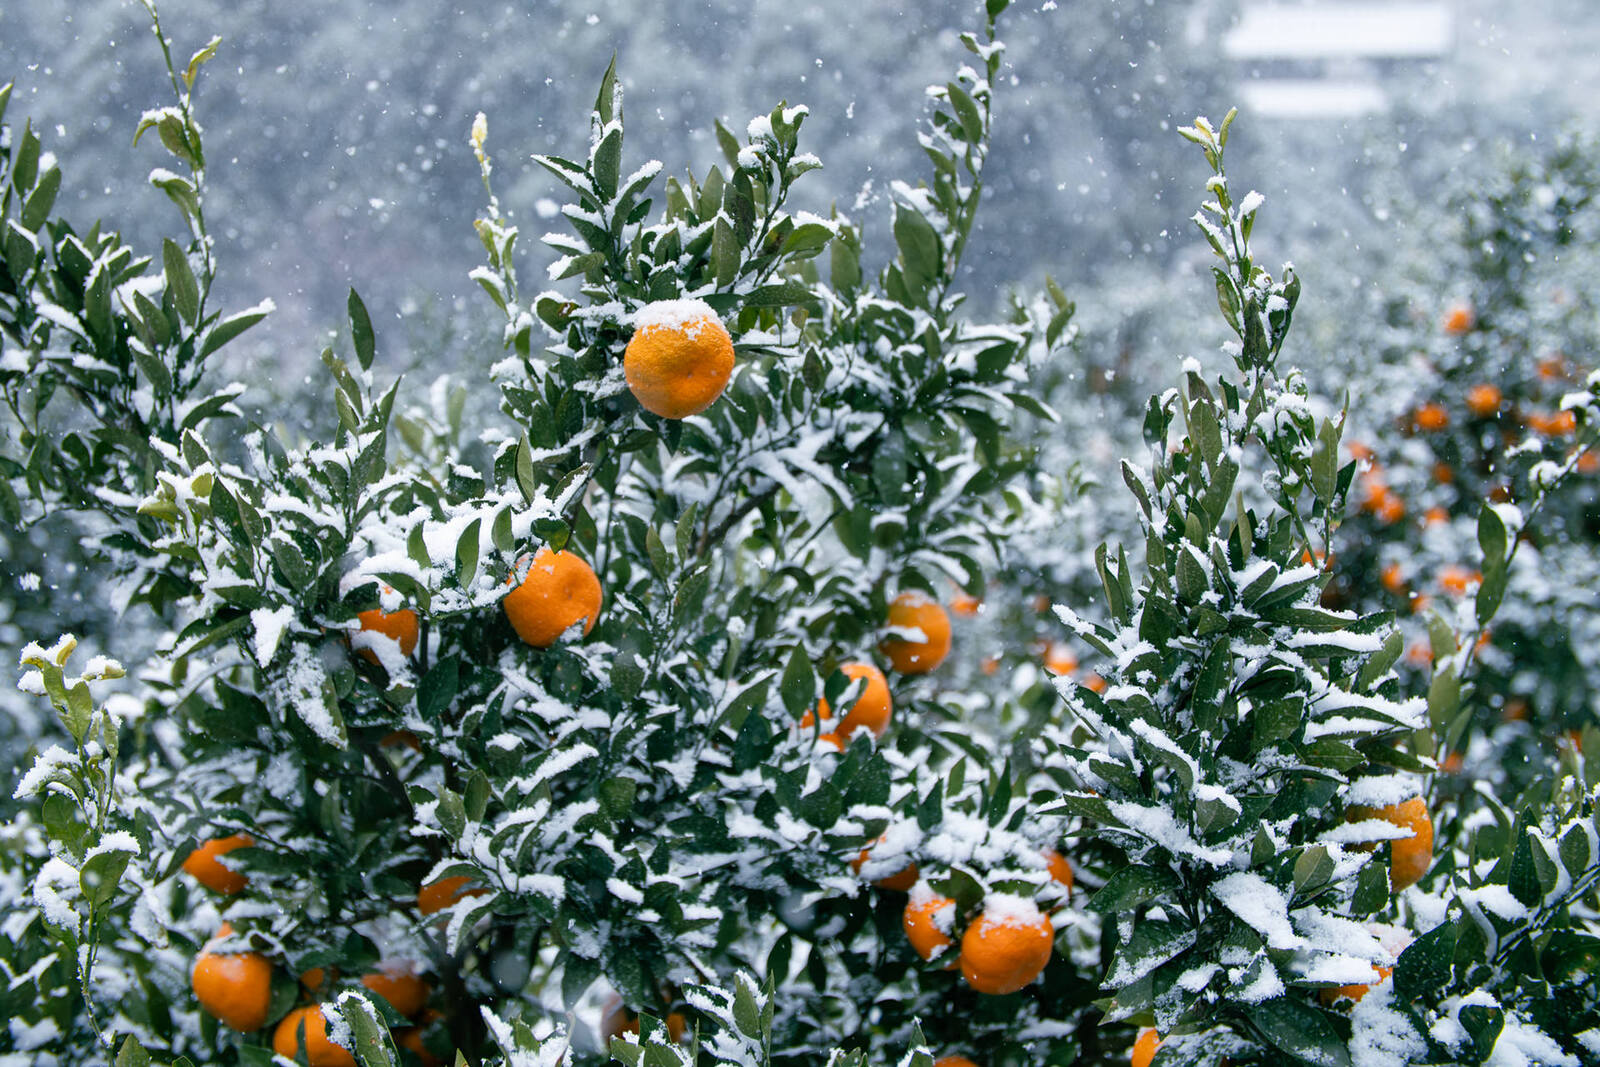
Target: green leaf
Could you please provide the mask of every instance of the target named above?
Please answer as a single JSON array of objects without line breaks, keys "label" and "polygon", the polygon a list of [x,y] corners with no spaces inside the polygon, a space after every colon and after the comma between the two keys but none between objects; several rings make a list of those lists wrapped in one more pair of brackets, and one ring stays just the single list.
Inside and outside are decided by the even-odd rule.
[{"label": "green leaf", "polygon": [[207,332],[200,346],[199,356],[203,359],[219,349],[270,314],[268,309],[252,309],[223,318],[216,322]]},{"label": "green leaf", "polygon": [[982,115],[976,103],[966,89],[952,81],[946,87],[951,105],[961,125],[964,140],[970,144],[980,143],[983,136],[983,122]]},{"label": "green leaf", "polygon": [[760,1009],[748,984],[740,979],[736,984],[733,1008],[733,1016],[737,1028],[748,1037],[757,1040],[761,1039]]},{"label": "green leaf", "polygon": [[374,357],[375,347],[375,336],[370,316],[367,309],[354,287],[349,290],[347,301],[347,308],[351,329],[353,346],[359,363],[363,370],[370,369]]},{"label": "green leaf", "polygon": [[1395,999],[1401,1004],[1408,1004],[1422,997],[1431,997],[1447,987],[1451,974],[1458,933],[1454,921],[1446,921],[1414,941],[1403,951],[1396,962],[1393,977]]},{"label": "green leaf", "polygon": [[171,295],[181,317],[192,326],[198,317],[200,296],[198,285],[183,250],[170,239],[163,239],[163,262],[167,290]]},{"label": "green leaf", "polygon": [[783,307],[809,303],[813,298],[813,294],[808,286],[800,280],[793,277],[780,283],[762,286],[752,291],[744,300],[744,307]]},{"label": "green leaf", "polygon": [[339,1013],[350,1028],[354,1054],[363,1067],[392,1067],[400,1062],[387,1026],[380,1025],[375,1008],[363,993],[339,1004]]},{"label": "green leaf", "polygon": [[1177,892],[1182,887],[1179,879],[1170,869],[1131,864],[1116,870],[1085,906],[1090,910],[1108,915],[1129,911]]},{"label": "green leaf", "polygon": [[630,778],[614,777],[601,782],[598,791],[602,808],[608,817],[614,820],[626,819],[631,813],[636,795],[638,783]]},{"label": "green leaf", "polygon": [[902,255],[902,265],[908,287],[919,292],[942,275],[942,250],[938,236],[932,226],[918,211],[897,204],[894,213],[893,231],[896,243]]},{"label": "green leaf", "polygon": [[460,679],[460,662],[457,656],[444,656],[424,675],[419,684],[417,694],[418,712],[426,722],[437,721],[448,709],[459,691]]},{"label": "green leaf", "polygon": [[1246,1013],[1252,1024],[1271,1045],[1303,1062],[1328,1067],[1350,1067],[1351,1060],[1347,1045],[1339,1036],[1323,1012],[1305,1002],[1287,997],[1280,997],[1249,1008]]},{"label": "green leaf", "polygon": [[152,1059],[134,1035],[129,1034],[124,1040],[118,1052],[113,1067],[150,1067]]},{"label": "green leaf", "polygon": [[1508,544],[1508,534],[1503,521],[1499,514],[1491,504],[1486,502],[1480,508],[1477,525],[1477,538],[1484,557],[1485,570],[1495,566],[1504,566]]},{"label": "green leaf", "polygon": [[1511,857],[1506,879],[1507,888],[1518,901],[1530,908],[1536,906],[1542,896],[1542,889],[1534,857],[1535,853],[1530,836],[1525,827],[1521,832]]},{"label": "green leaf", "polygon": [[518,446],[515,463],[515,474],[518,485],[527,503],[531,503],[537,498],[538,492],[531,456],[531,447],[526,431],[521,436]]},{"label": "green leaf", "polygon": [[714,223],[711,256],[711,264],[718,289],[725,289],[730,287],[737,276],[740,260],[739,247],[732,227],[724,216],[719,215]]},{"label": "green leaf", "polygon": [[33,133],[30,121],[25,124],[23,136],[11,159],[11,173],[13,186],[19,194],[25,195],[33,188],[37,173],[37,166],[40,155],[41,147],[38,137]]},{"label": "green leaf", "polygon": [[441,825],[451,838],[458,840],[466,828],[466,810],[462,797],[446,786],[440,785],[436,813]]},{"label": "green leaf", "polygon": [[1358,876],[1356,889],[1352,901],[1352,909],[1356,915],[1374,915],[1388,906],[1390,895],[1389,876],[1385,865],[1377,859],[1363,866]]},{"label": "green leaf", "polygon": [[616,195],[620,174],[623,135],[621,127],[610,128],[596,148],[593,155],[593,164],[596,189],[604,200],[609,202]]},{"label": "green leaf", "polygon": [[186,68],[183,77],[186,87],[192,89],[201,67],[216,55],[219,46],[223,39],[219,36],[213,36],[207,44],[193,54]]},{"label": "green leaf", "polygon": [[131,857],[131,853],[119,850],[99,852],[88,859],[80,871],[80,886],[86,898],[96,907],[100,907],[114,898],[125,870]]},{"label": "green leaf", "polygon": [[785,709],[792,718],[799,719],[814,704],[816,693],[816,679],[811,661],[804,648],[797,645],[792,652],[780,682],[780,692]]},{"label": "green leaf", "polygon": [[456,546],[457,584],[465,590],[471,586],[477,574],[480,552],[479,540],[482,522],[481,518],[474,518],[464,530]]},{"label": "green leaf", "polygon": [[1461,1008],[1458,1014],[1459,1021],[1472,1039],[1475,1058],[1472,1062],[1483,1063],[1490,1056],[1503,1030],[1504,1024],[1504,1013],[1502,1009],[1481,1004],[1471,1004]]},{"label": "green leaf", "polygon": [[38,231],[48,218],[50,210],[54,203],[61,184],[61,173],[58,167],[52,165],[44,173],[31,193],[26,197],[20,212],[20,220],[22,225],[29,230]]}]

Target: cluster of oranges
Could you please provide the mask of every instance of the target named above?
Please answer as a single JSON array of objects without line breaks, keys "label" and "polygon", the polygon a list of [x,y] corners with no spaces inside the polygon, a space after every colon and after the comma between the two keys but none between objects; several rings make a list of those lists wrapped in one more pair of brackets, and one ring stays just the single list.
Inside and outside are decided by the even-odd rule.
[{"label": "cluster of oranges", "polygon": [[[879,646],[880,651],[897,672],[912,675],[931,673],[945,660],[951,648],[951,626],[948,614],[935,600],[918,591],[905,591],[895,597],[887,609],[887,626],[891,634]],[[886,677],[878,667],[868,662],[848,662],[839,669],[851,682],[863,681],[862,691],[845,714],[820,738],[842,751],[857,729],[866,728],[876,737],[882,737],[892,717],[892,698]],[[814,708],[804,714],[798,726],[809,729],[818,722],[832,723],[833,711],[825,697]]]},{"label": "cluster of oranges", "polygon": [[[966,924],[958,951],[946,962],[947,970],[959,968],[966,983],[978,992],[990,995],[1003,995],[1016,992],[1036,980],[1052,956],[1055,932],[1052,920],[1031,901],[1000,894],[986,900],[981,911]],[[951,956],[958,916],[958,903],[918,881],[918,870],[913,864],[898,875],[873,883],[883,888],[911,891],[902,916],[902,928],[913,950],[925,961]],[[1071,867],[1061,854],[1049,849],[1043,856],[1051,877],[1070,892],[1072,881]],[[853,865],[858,871],[869,855],[865,850]]]},{"label": "cluster of oranges", "polygon": [[[224,922],[215,936],[202,947],[191,972],[192,988],[201,1007],[229,1028],[245,1033],[258,1031],[267,1024],[272,997],[273,963],[261,953],[246,949],[224,951],[224,943],[234,933],[231,924]],[[385,961],[359,981],[370,992],[380,996],[413,1024],[393,1030],[396,1043],[414,1052],[424,1067],[442,1067],[443,1062],[423,1045],[424,1030],[442,1016],[426,1007],[433,990],[408,960]],[[292,1060],[301,1052],[311,1067],[356,1067],[351,1052],[329,1039],[328,1021],[319,1003],[295,1007],[279,1021],[273,1035],[273,1051]],[[220,863],[218,857],[256,844],[251,835],[242,833],[207,841],[186,858],[182,868],[204,886],[222,895],[236,895],[247,886],[249,877]],[[418,908],[425,916],[450,905],[462,897],[484,892],[465,888],[469,879],[457,876],[426,886],[418,893]],[[319,995],[331,984],[328,970],[316,966],[300,974],[300,983],[310,995]]]}]

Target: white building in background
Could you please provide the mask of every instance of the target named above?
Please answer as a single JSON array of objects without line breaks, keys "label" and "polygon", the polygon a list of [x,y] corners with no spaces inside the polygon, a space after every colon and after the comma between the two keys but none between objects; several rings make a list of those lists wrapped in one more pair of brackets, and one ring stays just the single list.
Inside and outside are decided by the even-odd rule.
[{"label": "white building in background", "polygon": [[1239,67],[1244,108],[1252,115],[1273,118],[1348,118],[1386,109],[1395,70],[1448,60],[1457,50],[1457,14],[1453,0],[1309,0],[1303,3],[1244,1],[1238,20],[1223,40],[1223,53]]}]

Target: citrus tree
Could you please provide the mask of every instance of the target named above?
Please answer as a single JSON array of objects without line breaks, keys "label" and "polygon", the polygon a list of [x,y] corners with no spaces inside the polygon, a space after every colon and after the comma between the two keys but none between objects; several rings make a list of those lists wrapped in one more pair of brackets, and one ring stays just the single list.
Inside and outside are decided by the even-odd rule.
[{"label": "citrus tree", "polygon": [[[1017,506],[1004,490],[1031,462],[1002,432],[1015,410],[1051,415],[1027,395],[1028,371],[1071,316],[1060,296],[1003,325],[965,320],[954,282],[979,201],[1002,50],[989,3],[985,32],[962,37],[976,62],[934,91],[929,184],[892,191],[893,262],[867,271],[856,224],[788,209],[793,184],[820,162],[798,146],[805,108],[780,106],[738,135],[718,125],[727,164],[659,187],[660,163],[624,171],[622,96],[613,70],[601,82],[585,157],[538,160],[571,190],[553,292],[523,293],[515,263],[516,226],[493,194],[486,118],[470,130],[490,201],[477,227],[489,260],[475,275],[505,324],[496,413],[448,380],[416,406],[384,377],[371,317],[351,292],[347,341],[323,353],[328,398],[310,439],[241,421],[237,388],[208,380],[211,357],[270,308],[220,316],[209,304],[216,269],[203,208],[206,158],[191,93],[215,40],[172,74],[178,102],[144,118],[186,174],[158,168],[151,180],[179,206],[188,233],[164,245],[159,269],[95,227],[85,239],[51,214],[55,184],[31,132],[4,147],[7,223],[6,383],[19,453],[7,470],[20,516],[88,512],[104,522],[105,580],[168,635],[127,696],[97,701],[89,686],[124,674],[102,656],[72,675],[72,639],[25,648],[26,688],[52,706],[70,743],[43,752],[17,791],[39,814],[20,823],[10,860],[36,902],[6,946],[13,971],[52,976],[44,999],[15,1003],[19,1049],[57,1045],[81,1060],[362,1063],[603,1055],[605,1037],[568,1024],[614,988],[605,1028],[616,1034],[642,1014],[646,1032],[735,1063],[922,1044],[915,1020],[951,997],[1008,997],[1030,983],[1051,957],[1055,929],[1037,904],[1064,900],[1069,869],[1049,852],[1055,820],[1032,818],[991,738],[962,721],[971,700],[935,675],[950,650],[949,583],[976,590]],[[962,976],[916,969],[900,885],[916,862],[912,901],[960,904]],[[1023,1048],[1012,1002],[958,1032],[969,1046],[993,1033]],[[941,904],[929,922],[949,942],[953,907]]]}]

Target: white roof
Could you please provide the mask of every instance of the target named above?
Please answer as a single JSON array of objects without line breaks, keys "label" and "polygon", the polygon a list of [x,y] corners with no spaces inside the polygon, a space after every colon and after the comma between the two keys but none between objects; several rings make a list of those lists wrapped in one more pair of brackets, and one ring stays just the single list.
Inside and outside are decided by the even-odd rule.
[{"label": "white roof", "polygon": [[1387,109],[1387,98],[1379,85],[1369,81],[1322,79],[1257,79],[1244,81],[1240,86],[1242,102],[1241,112],[1247,117],[1307,119],[1312,118],[1352,118]]},{"label": "white roof", "polygon": [[1443,2],[1322,2],[1310,5],[1256,4],[1245,7],[1237,25],[1226,35],[1223,51],[1233,59],[1312,59],[1336,57],[1395,58],[1429,58],[1449,53],[1454,43],[1454,15],[1450,4]]}]

